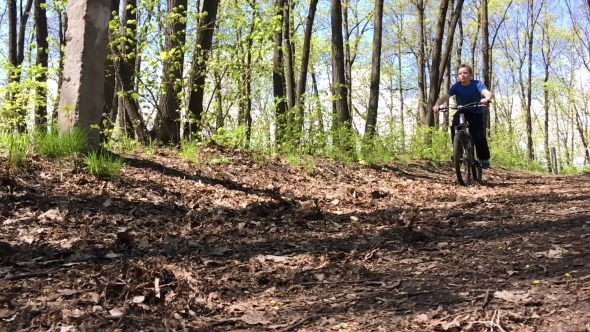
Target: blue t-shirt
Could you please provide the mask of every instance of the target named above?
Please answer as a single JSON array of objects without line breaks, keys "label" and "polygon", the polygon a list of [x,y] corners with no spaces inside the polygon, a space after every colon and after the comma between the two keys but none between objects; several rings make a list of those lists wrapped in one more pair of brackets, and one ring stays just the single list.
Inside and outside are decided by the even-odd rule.
[{"label": "blue t-shirt", "polygon": [[[452,96],[455,96],[456,98],[457,105],[466,105],[472,103],[479,102],[482,98],[482,91],[487,88],[483,83],[478,80],[471,80],[469,85],[465,86],[462,85],[461,82],[457,82],[449,89],[447,93]],[[484,107],[479,107],[475,108],[465,109],[473,113],[484,113]]]}]

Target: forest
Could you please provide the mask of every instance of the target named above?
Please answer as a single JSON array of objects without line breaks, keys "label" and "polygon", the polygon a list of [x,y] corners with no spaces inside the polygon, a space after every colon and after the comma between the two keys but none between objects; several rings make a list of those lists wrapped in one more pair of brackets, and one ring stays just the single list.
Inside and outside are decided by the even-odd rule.
[{"label": "forest", "polygon": [[[406,0],[394,1],[202,0],[9,0],[0,5],[0,331],[189,331],[200,332],[378,331],[517,332],[590,330],[589,153],[590,93],[590,0]],[[475,75],[496,95],[484,112],[492,165],[477,181],[462,185],[450,163],[449,113],[433,113],[433,105],[458,79],[457,68],[462,64],[472,65]]]},{"label": "forest", "polygon": [[[126,139],[145,145],[158,144],[188,145],[212,139],[220,143],[267,153],[290,153],[372,162],[406,159],[447,160],[451,146],[448,136],[448,115],[434,115],[430,105],[456,81],[455,68],[464,62],[473,66],[475,78],[481,80],[495,95],[495,100],[486,110],[487,133],[492,147],[492,159],[501,166],[551,172],[550,151],[555,148],[560,173],[583,170],[590,158],[588,145],[590,48],[590,3],[577,0],[525,0],[444,1],[412,0],[389,2],[294,0],[258,1],[201,1],[111,0],[107,52],[104,68],[104,110],[99,125],[102,145],[117,144]],[[6,132],[45,132],[57,122],[68,27],[68,1],[8,0],[0,9],[3,25],[0,34],[2,131]],[[84,32],[70,31],[74,40]]]}]

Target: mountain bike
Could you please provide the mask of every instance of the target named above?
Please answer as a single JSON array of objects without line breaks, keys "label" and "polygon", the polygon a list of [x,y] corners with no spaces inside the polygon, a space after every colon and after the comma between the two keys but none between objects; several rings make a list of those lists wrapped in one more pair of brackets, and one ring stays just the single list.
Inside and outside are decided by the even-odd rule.
[{"label": "mountain bike", "polygon": [[469,124],[465,119],[464,113],[467,109],[479,107],[484,105],[477,103],[471,103],[471,104],[456,106],[443,106],[439,107],[440,112],[444,112],[450,109],[455,110],[459,113],[459,123],[455,128],[455,134],[453,142],[453,162],[459,184],[465,186],[470,185],[474,179],[481,184],[482,182],[482,163],[475,156],[473,139],[470,133]]}]

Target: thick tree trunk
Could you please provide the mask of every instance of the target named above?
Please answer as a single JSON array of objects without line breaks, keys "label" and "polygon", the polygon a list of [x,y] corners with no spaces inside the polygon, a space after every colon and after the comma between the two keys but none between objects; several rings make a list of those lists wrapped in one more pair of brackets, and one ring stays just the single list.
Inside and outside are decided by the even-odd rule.
[{"label": "thick tree trunk", "polygon": [[370,84],[370,90],[369,103],[367,111],[367,117],[365,125],[365,131],[364,136],[365,143],[362,148],[367,147],[372,141],[375,134],[378,114],[379,88],[380,79],[381,59],[382,35],[382,25],[384,0],[375,0],[374,19],[374,31],[372,47],[372,60]]},{"label": "thick tree trunk", "polygon": [[209,58],[209,54],[212,49],[212,45],[219,4],[219,0],[209,0],[203,2],[202,13],[208,13],[202,20],[202,24],[199,28],[197,36],[196,45],[191,63],[192,64],[188,82],[190,89],[188,105],[189,120],[185,126],[184,131],[185,137],[193,136],[200,139],[202,128],[202,116],[204,112],[203,102],[204,98],[204,91],[207,67],[207,63]]},{"label": "thick tree trunk", "polygon": [[106,56],[110,7],[110,0],[89,0],[72,3],[68,8],[68,15],[70,26],[66,33],[68,42],[65,52],[64,81],[60,98],[58,125],[62,131],[70,131],[74,128],[78,128],[87,134],[88,150],[98,150],[100,146],[100,133],[97,127],[101,120],[104,103],[104,73]]},{"label": "thick tree trunk", "polygon": [[347,85],[345,70],[344,49],[342,31],[342,6],[340,0],[331,0],[331,34],[332,56],[332,70],[333,74],[332,83],[332,92],[335,103],[335,109],[338,119],[339,130],[338,145],[342,151],[349,153],[353,153],[351,141],[352,137],[349,137],[351,126],[351,117],[348,105],[347,99],[349,87]]}]

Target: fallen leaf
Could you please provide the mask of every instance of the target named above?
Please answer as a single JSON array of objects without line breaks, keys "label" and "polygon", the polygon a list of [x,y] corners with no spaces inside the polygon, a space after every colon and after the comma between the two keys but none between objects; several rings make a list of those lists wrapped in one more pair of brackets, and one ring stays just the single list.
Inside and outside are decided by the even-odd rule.
[{"label": "fallen leaf", "polygon": [[529,296],[528,292],[518,291],[511,292],[509,291],[504,290],[502,291],[496,291],[494,294],[494,298],[505,300],[505,301],[521,305],[525,304],[531,301],[531,299]]},{"label": "fallen leaf", "polygon": [[115,308],[108,311],[111,316],[118,317],[122,316],[124,312],[123,311],[121,308]]},{"label": "fallen leaf", "polygon": [[14,315],[15,313],[16,312],[6,309],[0,309],[0,317],[1,319],[8,318]]},{"label": "fallen leaf", "polygon": [[145,296],[134,296],[132,300],[132,303],[141,303],[145,300]]},{"label": "fallen leaf", "polygon": [[251,312],[243,315],[240,319],[247,324],[252,325],[256,325],[260,324],[262,325],[266,325],[270,324],[270,320],[261,312]]}]

